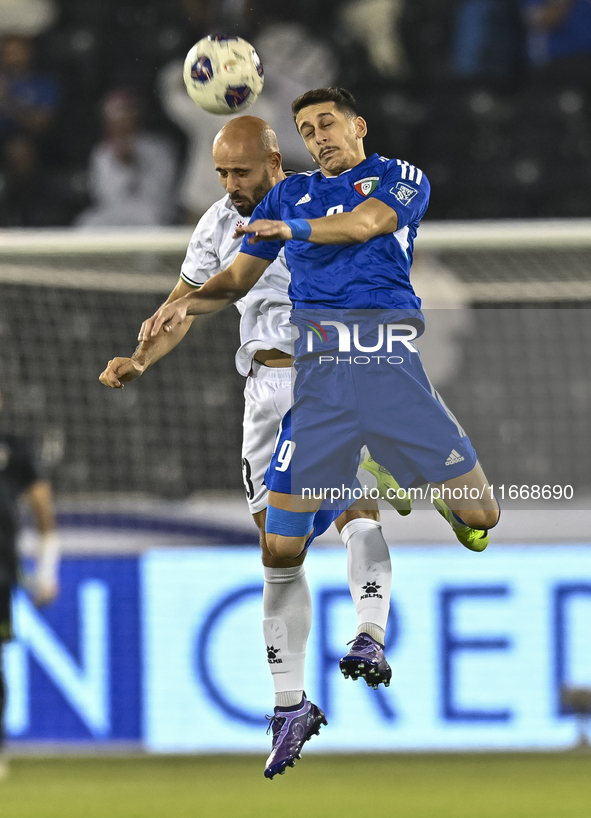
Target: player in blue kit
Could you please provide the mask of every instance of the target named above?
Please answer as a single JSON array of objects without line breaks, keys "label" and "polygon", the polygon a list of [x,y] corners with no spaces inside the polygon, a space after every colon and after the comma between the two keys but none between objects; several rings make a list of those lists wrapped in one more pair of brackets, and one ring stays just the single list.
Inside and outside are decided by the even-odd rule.
[{"label": "player in blue kit", "polygon": [[[440,488],[446,500],[438,508],[461,538],[470,528],[481,532],[482,548],[488,542],[486,531],[498,522],[498,506],[468,437],[429,382],[412,342],[424,329],[424,320],[410,278],[414,238],[429,200],[429,183],[423,173],[410,163],[374,155],[366,158],[362,142],[368,130],[352,96],[343,89],[321,89],[304,94],[292,106],[297,127],[320,170],[289,177],[274,187],[254,211],[250,224],[236,231],[246,236],[239,254],[229,268],[210,279],[201,289],[161,309],[143,326],[143,340],[173,328],[189,314],[215,312],[245,295],[284,246],[291,279],[292,322],[298,327],[294,403],[289,422],[283,423],[266,480],[270,490],[266,525],[268,548],[279,558],[301,561],[318,511],[341,486],[344,494],[352,488],[361,447],[366,444],[404,488],[431,482]],[[270,777],[295,761],[304,742],[316,732],[324,716],[303,694],[301,700],[290,708],[275,708],[273,749],[265,774]],[[341,662],[343,673],[385,683],[390,679],[383,649],[383,629],[368,627]],[[374,583],[361,597],[370,597],[375,605],[374,621],[385,625]]]}]

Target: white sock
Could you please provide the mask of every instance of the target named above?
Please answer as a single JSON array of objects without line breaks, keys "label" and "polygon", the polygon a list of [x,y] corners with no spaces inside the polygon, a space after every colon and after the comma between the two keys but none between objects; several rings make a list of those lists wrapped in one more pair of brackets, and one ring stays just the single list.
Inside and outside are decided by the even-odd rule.
[{"label": "white sock", "polygon": [[369,518],[358,518],[346,524],[341,531],[341,538],[348,551],[348,575],[350,591],[357,611],[359,625],[357,633],[365,632],[384,645],[385,631],[389,612],[391,588],[391,564],[389,550],[383,536],[380,523]]},{"label": "white sock", "polygon": [[274,683],[276,697],[275,706],[287,707],[299,704],[302,699],[304,687],[304,673],[306,645],[311,625],[311,599],[303,565],[290,568],[276,568],[264,567],[264,583],[263,604],[264,612],[263,629],[266,642],[268,660]]}]

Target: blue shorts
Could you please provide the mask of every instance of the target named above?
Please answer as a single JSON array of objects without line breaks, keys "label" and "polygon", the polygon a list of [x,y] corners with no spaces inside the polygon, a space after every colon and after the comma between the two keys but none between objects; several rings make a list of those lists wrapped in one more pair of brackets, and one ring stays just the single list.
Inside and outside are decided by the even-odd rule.
[{"label": "blue shorts", "polygon": [[305,545],[305,550],[308,549],[316,537],[324,533],[339,516],[342,512],[342,510],[332,508],[334,509],[319,509],[315,514],[312,533]]},{"label": "blue shorts", "polygon": [[[282,420],[278,435],[272,462],[267,469],[265,475],[265,483],[269,489],[280,493],[291,494],[291,482],[290,453],[292,448],[291,437],[291,410],[289,410]],[[321,507],[314,516],[312,533],[305,546],[306,551],[315,538],[325,532],[330,526],[354,501],[353,492],[357,489],[362,490],[359,481],[355,478],[348,497],[334,502],[324,501]]]},{"label": "blue shorts", "polygon": [[[358,350],[341,352],[325,343],[324,348],[309,353],[300,345],[299,356],[296,351],[296,375],[293,405],[289,422],[284,419],[265,481],[269,489],[301,496],[305,490],[317,490],[352,486],[358,467],[360,451],[365,444],[374,459],[387,469],[403,488],[428,482],[442,482],[470,472],[477,462],[477,455],[468,437],[430,382],[423,368],[419,352],[410,344],[394,343],[388,354],[369,353],[370,339],[367,333],[362,339],[368,352],[361,355]],[[317,311],[316,315],[325,312],[328,320],[331,311]]]}]

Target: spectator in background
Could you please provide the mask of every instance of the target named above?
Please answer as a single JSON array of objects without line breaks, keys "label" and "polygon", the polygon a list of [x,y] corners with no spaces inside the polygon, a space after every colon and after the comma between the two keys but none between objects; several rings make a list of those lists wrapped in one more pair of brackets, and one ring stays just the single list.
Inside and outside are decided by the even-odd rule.
[{"label": "spectator in background", "polygon": [[109,93],[103,102],[104,140],[93,149],[90,157],[89,192],[95,203],[78,217],[76,225],[85,228],[133,226],[156,226],[170,223],[173,217],[172,194],[176,172],[176,162],[174,150],[165,139],[143,132],[140,128],[140,104],[135,94],[126,88]]},{"label": "spectator in background", "polygon": [[548,67],[548,73],[558,78],[574,79],[589,83],[591,79],[591,0],[521,0],[528,37],[528,57],[531,64],[538,68]]},{"label": "spectator in background", "polygon": [[70,175],[57,168],[48,167],[41,159],[38,143],[27,133],[15,132],[0,144],[0,228],[43,228],[61,226],[70,223],[75,214],[79,212],[81,205],[81,195],[72,185]]},{"label": "spectator in background", "polygon": [[393,78],[405,76],[407,67],[398,27],[405,0],[348,0],[340,9],[340,17],[346,33],[349,37],[365,46],[370,60],[377,72],[383,76]]},{"label": "spectator in background", "polygon": [[[24,497],[32,510],[38,535],[38,554],[35,574],[26,583],[35,603],[40,606],[47,604],[54,600],[58,593],[59,544],[55,532],[55,516],[50,484],[38,474],[26,441],[0,431],[0,779],[5,777],[8,771],[6,757],[3,752],[4,742],[3,720],[6,701],[6,691],[2,668],[2,656],[3,644],[12,639],[11,611],[11,593],[20,577],[17,550],[17,541],[19,526],[19,497]],[[2,408],[2,397],[0,393],[0,412]]]},{"label": "spectator in background", "polygon": [[461,0],[454,11],[451,62],[452,75],[459,78],[510,79],[515,76],[521,63],[521,30],[518,0]]},{"label": "spectator in background", "polygon": [[48,209],[55,205],[48,176],[40,166],[37,145],[28,133],[13,133],[2,143],[0,166],[0,227],[40,227],[47,226]]},{"label": "spectator in background", "polygon": [[26,134],[40,142],[45,138],[53,122],[58,99],[58,86],[52,78],[33,69],[33,44],[31,39],[25,35],[5,34],[0,45],[0,139],[4,140],[17,131]]},{"label": "spectator in background", "polygon": [[428,86],[440,84],[442,79],[447,79],[449,72],[449,47],[454,10],[457,0],[408,0],[404,0],[402,12],[399,24],[400,34],[409,68],[409,76],[413,82],[424,83]]}]

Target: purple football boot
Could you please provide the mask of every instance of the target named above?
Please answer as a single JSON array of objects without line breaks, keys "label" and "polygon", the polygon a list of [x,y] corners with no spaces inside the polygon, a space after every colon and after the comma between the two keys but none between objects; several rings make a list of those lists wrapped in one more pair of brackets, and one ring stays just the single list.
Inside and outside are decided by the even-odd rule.
[{"label": "purple football boot", "polygon": [[269,717],[269,727],[273,732],[273,746],[272,751],[266,763],[264,774],[266,778],[273,779],[276,774],[284,774],[287,766],[293,767],[301,752],[303,745],[314,735],[318,735],[321,725],[327,724],[324,713],[315,705],[307,700],[304,693],[302,703],[293,708],[275,708],[273,717]]},{"label": "purple football boot", "polygon": [[359,678],[365,679],[367,685],[377,689],[381,682],[387,687],[390,683],[392,672],[384,653],[384,647],[367,633],[361,633],[351,642],[352,646],[347,655],[340,660],[339,667],[345,678],[351,677],[355,680]]}]

